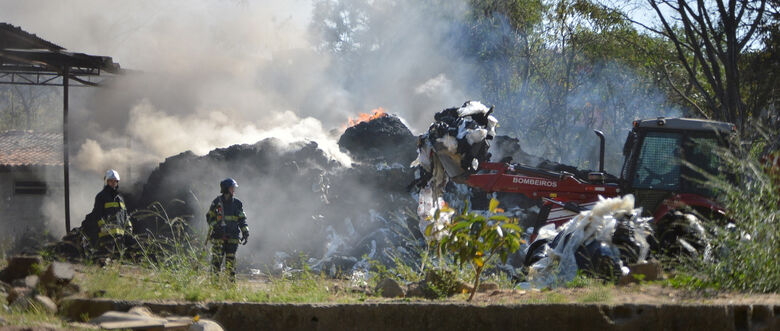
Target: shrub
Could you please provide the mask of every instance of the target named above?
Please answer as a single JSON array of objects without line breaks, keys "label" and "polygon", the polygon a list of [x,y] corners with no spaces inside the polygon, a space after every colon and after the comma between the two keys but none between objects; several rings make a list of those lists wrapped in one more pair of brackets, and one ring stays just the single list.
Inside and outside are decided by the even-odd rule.
[{"label": "shrub", "polygon": [[[487,216],[482,214],[468,211],[468,203],[464,208],[462,213],[456,216],[446,228],[446,234],[438,243],[439,251],[445,251],[453,255],[455,262],[462,266],[466,262],[474,268],[473,285],[468,301],[471,301],[479,286],[481,273],[491,259],[498,257],[505,263],[509,255],[517,251],[523,242],[522,237],[523,232],[516,222],[503,215],[496,214],[499,202],[495,199],[491,199]],[[426,234],[430,237],[430,226]]]},{"label": "shrub", "polygon": [[733,225],[709,223],[710,233],[714,234],[712,259],[702,255],[688,258],[678,265],[679,273],[669,281],[672,285],[693,288],[709,288],[768,293],[780,291],[780,265],[777,261],[780,251],[780,190],[777,172],[773,172],[761,159],[761,152],[766,144],[758,140],[748,148],[717,149],[725,170],[733,175],[727,176],[717,176],[704,173],[706,180],[702,183],[716,191],[720,202],[727,211],[727,218],[733,221]]}]

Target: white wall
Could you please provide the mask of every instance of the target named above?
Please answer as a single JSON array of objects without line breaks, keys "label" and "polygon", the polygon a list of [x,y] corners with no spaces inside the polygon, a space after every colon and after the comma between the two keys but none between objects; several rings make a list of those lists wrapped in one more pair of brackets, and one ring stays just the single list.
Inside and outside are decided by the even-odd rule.
[{"label": "white wall", "polygon": [[[47,219],[46,200],[63,199],[62,180],[62,167],[16,167],[9,169],[0,169],[0,252],[8,249],[26,231],[33,231],[38,233],[49,232],[58,237],[64,232],[64,225],[58,224],[56,220]],[[36,181],[47,183],[47,194],[15,194],[14,183],[17,181]],[[51,231],[56,225],[60,226],[60,231]],[[59,214],[64,216],[64,211],[60,210]],[[59,223],[64,223],[62,216]],[[50,216],[53,211],[47,211]]]}]

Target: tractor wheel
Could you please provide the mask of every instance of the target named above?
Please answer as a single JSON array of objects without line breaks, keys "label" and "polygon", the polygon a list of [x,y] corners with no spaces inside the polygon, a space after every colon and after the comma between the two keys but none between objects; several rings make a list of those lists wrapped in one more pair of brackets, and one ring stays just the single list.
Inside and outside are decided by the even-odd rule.
[{"label": "tractor wheel", "polygon": [[671,213],[657,223],[655,231],[657,242],[658,250],[662,253],[672,256],[694,256],[702,254],[709,254],[710,248],[709,238],[699,218],[693,214],[676,211]]}]

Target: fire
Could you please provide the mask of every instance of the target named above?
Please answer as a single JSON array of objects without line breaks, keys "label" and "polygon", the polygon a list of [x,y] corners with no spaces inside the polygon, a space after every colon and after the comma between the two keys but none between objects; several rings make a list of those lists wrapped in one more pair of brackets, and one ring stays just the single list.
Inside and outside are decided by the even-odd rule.
[{"label": "fire", "polygon": [[383,108],[379,106],[379,108],[372,110],[372,114],[361,113],[355,118],[349,117],[348,122],[348,127],[354,126],[362,122],[368,122],[375,119],[382,117],[387,116],[387,114]]}]

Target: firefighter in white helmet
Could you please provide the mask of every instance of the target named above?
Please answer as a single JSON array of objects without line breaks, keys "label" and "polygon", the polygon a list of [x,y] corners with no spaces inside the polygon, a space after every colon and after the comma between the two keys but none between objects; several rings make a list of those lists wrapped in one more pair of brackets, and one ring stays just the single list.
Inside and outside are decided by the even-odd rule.
[{"label": "firefighter in white helmet", "polygon": [[106,171],[104,178],[104,189],[96,195],[93,209],[88,217],[95,221],[97,226],[97,235],[98,257],[116,257],[123,246],[125,241],[125,236],[132,234],[132,224],[128,215],[124,200],[118,191],[120,178],[119,173],[115,170],[111,169]]}]

